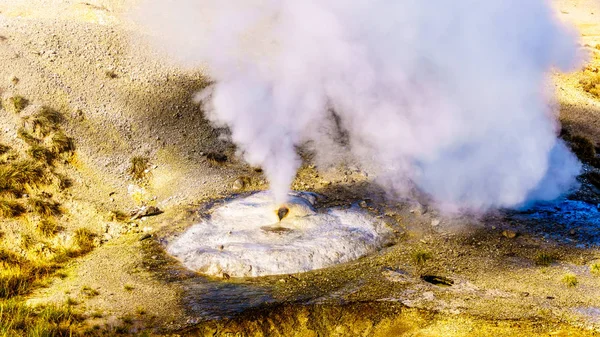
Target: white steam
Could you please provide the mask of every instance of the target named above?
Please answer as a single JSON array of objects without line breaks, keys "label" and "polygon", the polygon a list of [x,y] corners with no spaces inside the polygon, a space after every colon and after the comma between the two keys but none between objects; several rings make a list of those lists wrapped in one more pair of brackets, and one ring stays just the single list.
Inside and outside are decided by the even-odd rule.
[{"label": "white steam", "polygon": [[148,0],[143,6],[143,22],[161,36],[163,46],[190,66],[206,66],[216,84],[198,95],[207,108],[208,118],[217,125],[227,126],[248,163],[264,167],[276,198],[284,199],[300,163],[295,146],[310,144],[320,158],[334,162],[343,158],[373,173],[393,192],[405,195],[413,185],[427,193],[444,208],[481,210],[491,207],[510,207],[520,205],[532,199],[554,199],[573,185],[581,165],[556,136],[557,122],[549,103],[548,76],[552,69],[568,70],[578,64],[576,34],[558,22],[549,4],[543,0],[428,0],[177,0]]}]

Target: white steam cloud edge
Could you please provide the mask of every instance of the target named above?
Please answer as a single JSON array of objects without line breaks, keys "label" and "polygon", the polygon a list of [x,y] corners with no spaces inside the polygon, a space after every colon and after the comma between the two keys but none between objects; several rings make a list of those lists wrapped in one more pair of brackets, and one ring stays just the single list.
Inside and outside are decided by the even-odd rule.
[{"label": "white steam cloud edge", "polygon": [[146,0],[137,14],[138,21],[155,33],[161,46],[188,66],[205,67],[215,84],[199,94],[211,123],[230,128],[232,138],[249,164],[263,167],[275,198],[283,201],[301,163],[296,151],[297,146],[309,144],[321,162],[333,164],[341,160],[349,161],[372,173],[394,195],[407,196],[414,187],[428,194],[440,208],[447,210],[483,210],[499,207],[517,207],[533,200],[553,200],[574,186],[582,166],[557,135],[558,123],[552,107],[549,77],[553,69],[564,71],[574,69],[580,62],[577,32],[558,21],[549,3],[543,0],[448,1],[444,0],[301,0]]}]

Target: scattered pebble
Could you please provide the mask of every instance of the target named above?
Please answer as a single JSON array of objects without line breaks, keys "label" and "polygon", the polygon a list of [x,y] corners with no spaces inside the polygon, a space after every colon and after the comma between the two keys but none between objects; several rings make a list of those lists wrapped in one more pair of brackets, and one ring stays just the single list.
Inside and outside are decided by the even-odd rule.
[{"label": "scattered pebble", "polygon": [[518,234],[514,231],[510,230],[504,230],[502,233],[503,236],[509,239],[512,239],[516,237],[517,235]]}]

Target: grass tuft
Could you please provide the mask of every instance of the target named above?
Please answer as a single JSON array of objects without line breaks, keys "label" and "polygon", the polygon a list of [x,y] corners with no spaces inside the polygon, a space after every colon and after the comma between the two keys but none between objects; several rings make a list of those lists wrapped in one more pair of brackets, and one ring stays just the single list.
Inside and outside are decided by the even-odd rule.
[{"label": "grass tuft", "polygon": [[42,166],[34,161],[28,160],[24,160],[15,162],[5,165],[0,165],[0,194],[11,194],[19,196],[29,187],[35,187],[47,181],[48,179]]},{"label": "grass tuft", "polygon": [[579,81],[585,91],[596,97],[600,98],[600,73],[597,68],[587,68],[583,73],[583,78]]},{"label": "grass tuft", "polygon": [[30,307],[15,299],[15,300],[0,302],[0,336],[5,336],[10,337],[14,336],[47,337],[57,337],[80,336],[76,332],[82,322],[82,318],[78,315],[74,314],[68,306],[59,306],[53,305],[41,307]]},{"label": "grass tuft", "polygon": [[10,151],[12,149],[8,146],[3,144],[0,144],[0,155],[2,155]]},{"label": "grass tuft", "polygon": [[29,121],[34,132],[38,133],[44,136],[48,135],[52,131],[58,130],[58,125],[63,121],[63,117],[61,113],[54,109],[44,106],[34,114],[25,120]]},{"label": "grass tuft", "polygon": [[33,145],[26,151],[29,156],[37,161],[46,163],[50,165],[55,158],[55,154],[50,151],[46,148],[42,146],[38,145]]},{"label": "grass tuft", "polygon": [[535,261],[536,265],[543,266],[548,266],[555,262],[555,257],[547,253],[543,252],[542,253],[538,253],[535,258]]},{"label": "grass tuft", "polygon": [[80,249],[83,252],[88,252],[92,250],[94,246],[94,239],[95,235],[89,230],[86,228],[80,228],[75,231],[74,236],[74,240],[76,244]]},{"label": "grass tuft", "polygon": [[42,198],[33,197],[28,200],[28,203],[32,211],[42,216],[47,217],[54,216],[58,216],[63,213],[60,208],[60,204],[51,200],[42,199]]},{"label": "grass tuft", "polygon": [[140,156],[136,156],[131,159],[131,165],[128,171],[129,173],[134,179],[139,180],[144,179],[146,175],[146,169],[148,168],[149,160],[148,158]]},{"label": "grass tuft", "polygon": [[569,287],[573,287],[577,286],[579,282],[578,281],[576,275],[574,274],[568,273],[570,274],[565,274],[562,279],[562,281],[565,285]]},{"label": "grass tuft", "polygon": [[34,146],[40,144],[40,140],[29,133],[26,129],[21,127],[17,131],[17,137],[24,141],[27,145]]},{"label": "grass tuft", "polygon": [[47,237],[51,237],[55,235],[56,235],[59,230],[59,227],[53,220],[49,219],[42,219],[38,223],[37,222],[36,229],[42,236]]},{"label": "grass tuft", "polygon": [[597,262],[590,265],[590,271],[591,273],[596,275],[600,275],[600,263]]},{"label": "grass tuft", "polygon": [[124,290],[129,291],[133,291],[135,289],[133,285],[127,284],[124,285]]},{"label": "grass tuft", "polygon": [[0,199],[0,218],[13,218],[18,216],[24,213],[25,209],[22,204],[14,200],[6,199]]},{"label": "grass tuft", "polygon": [[414,264],[419,265],[417,266],[422,266],[427,263],[426,262],[432,258],[432,254],[429,252],[421,250],[420,250],[413,252],[411,257]]},{"label": "grass tuft", "polygon": [[85,296],[89,298],[94,297],[99,295],[99,292],[95,289],[92,288],[88,286],[83,286],[81,291]]},{"label": "grass tuft", "polygon": [[59,132],[54,133],[51,139],[50,149],[53,153],[58,154],[74,151],[74,145],[73,140],[62,132],[58,131]]},{"label": "grass tuft", "polygon": [[29,104],[29,101],[23,97],[18,95],[11,97],[8,99],[9,103],[9,106],[13,109],[15,113],[19,113],[23,111]]}]

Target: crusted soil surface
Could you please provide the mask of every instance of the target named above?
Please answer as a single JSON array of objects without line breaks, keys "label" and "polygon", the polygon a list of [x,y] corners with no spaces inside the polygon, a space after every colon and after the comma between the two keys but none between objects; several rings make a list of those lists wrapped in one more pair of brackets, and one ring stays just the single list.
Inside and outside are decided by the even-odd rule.
[{"label": "crusted soil surface", "polygon": [[[183,70],[152,49],[144,32],[127,17],[139,1],[115,0],[0,0],[0,92],[3,101],[0,113],[0,142],[22,150],[27,146],[17,136],[23,118],[48,105],[65,115],[64,128],[76,144],[76,152],[63,173],[72,179],[72,185],[62,197],[64,228],[87,227],[98,236],[93,251],[67,263],[63,277],[54,277],[25,298],[30,306],[70,301],[95,333],[192,336],[591,336],[600,330],[600,276],[590,267],[600,260],[599,244],[577,226],[519,214],[499,212],[481,217],[448,218],[416,202],[399,203],[386,201],[384,193],[359,170],[344,167],[320,170],[306,161],[292,188],[320,193],[319,207],[356,205],[385,221],[395,234],[394,242],[379,253],[332,268],[300,274],[245,279],[204,277],[188,270],[163,252],[167,242],[210,212],[211,208],[232,196],[266,189],[268,185],[262,173],[236,157],[235,146],[222,137],[228,131],[212,128],[191,97],[209,82],[201,70]],[[596,144],[600,143],[600,99],[582,89],[580,72],[553,76],[560,119],[570,134],[586,136]],[[574,23],[582,34],[582,51],[600,54],[600,4],[595,0],[553,1],[560,19]],[[129,171],[132,157],[147,158],[143,179],[133,179]],[[597,202],[599,190],[584,179],[584,189],[576,198]],[[151,216],[116,216],[143,207],[157,207],[164,213]],[[10,97],[23,96],[30,102],[19,114],[11,110]],[[600,67],[600,57],[591,57],[589,67]]]}]

